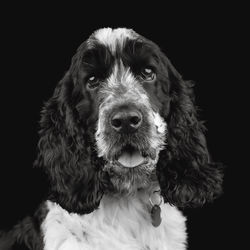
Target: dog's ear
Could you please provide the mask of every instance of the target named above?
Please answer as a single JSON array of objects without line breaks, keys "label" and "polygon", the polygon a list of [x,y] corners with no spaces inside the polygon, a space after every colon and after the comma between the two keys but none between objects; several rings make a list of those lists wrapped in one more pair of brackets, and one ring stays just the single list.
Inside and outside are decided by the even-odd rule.
[{"label": "dog's ear", "polygon": [[199,206],[211,201],[222,193],[222,169],[221,164],[212,162],[208,151],[204,133],[205,129],[204,125],[198,118],[197,113],[197,109],[194,103],[193,83],[188,81],[184,81],[180,75],[165,56],[163,58],[164,67],[167,69],[168,77],[169,92],[166,98],[169,98],[168,106],[164,109],[169,111],[163,115],[168,126],[168,133],[166,141],[166,148],[160,154],[159,160],[157,168],[157,173],[163,196],[165,201],[180,207],[192,206]]},{"label": "dog's ear", "polygon": [[[90,111],[89,97],[80,89],[76,69],[78,61],[77,57],[74,57],[71,68],[57,86],[53,95],[45,105],[42,111],[40,124],[41,128],[40,133],[40,140],[38,144],[38,156],[34,164],[44,169],[49,177],[50,185],[50,199],[58,203],[70,212],[84,213],[88,213],[97,208],[104,191],[105,177],[103,171],[101,171],[103,164],[97,157],[94,149],[92,128],[87,124]],[[81,111],[81,117],[78,115]]]}]

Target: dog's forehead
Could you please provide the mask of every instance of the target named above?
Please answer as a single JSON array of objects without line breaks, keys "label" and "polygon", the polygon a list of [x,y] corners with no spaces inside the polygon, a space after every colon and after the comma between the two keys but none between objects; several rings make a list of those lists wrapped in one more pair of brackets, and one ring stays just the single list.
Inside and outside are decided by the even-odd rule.
[{"label": "dog's forehead", "polygon": [[93,33],[93,37],[100,43],[106,46],[110,49],[110,51],[114,53],[118,47],[121,48],[123,48],[127,40],[134,40],[139,37],[139,33],[138,35],[134,30],[125,28],[118,28],[114,29],[110,28],[103,28],[98,30]]}]

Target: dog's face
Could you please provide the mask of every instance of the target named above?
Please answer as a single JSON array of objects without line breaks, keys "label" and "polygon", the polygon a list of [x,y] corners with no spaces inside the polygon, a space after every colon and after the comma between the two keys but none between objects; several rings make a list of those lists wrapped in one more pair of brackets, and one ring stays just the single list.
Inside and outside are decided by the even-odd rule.
[{"label": "dog's face", "polygon": [[[116,191],[128,193],[132,192],[139,188],[147,187],[154,177],[156,164],[158,160],[160,150],[164,148],[166,141],[167,125],[162,116],[163,109],[162,96],[167,94],[169,87],[167,84],[163,87],[162,81],[167,83],[168,75],[161,61],[159,48],[151,42],[140,36],[132,30],[122,29],[112,30],[108,28],[99,30],[92,35],[86,42],[82,51],[81,71],[79,73],[80,81],[83,85],[84,91],[90,95],[92,106],[92,118],[93,122],[92,126],[96,128],[95,135],[95,141],[98,157],[102,157],[106,162],[104,170],[108,172],[111,180]],[[169,109],[165,105],[164,109]]]},{"label": "dog's face", "polygon": [[85,213],[97,208],[103,194],[109,192],[114,192],[119,195],[134,193],[137,189],[147,188],[153,183],[159,183],[164,201],[180,206],[195,206],[214,199],[221,191],[222,173],[215,163],[210,161],[204,134],[204,124],[198,120],[192,88],[192,83],[184,80],[156,44],[128,29],[115,29],[105,28],[94,32],[86,41],[82,43],[73,57],[71,65],[64,77],[57,86],[52,97],[46,104],[42,113],[39,147],[39,152],[36,165],[43,167],[47,173],[51,184],[51,198],[70,211]]}]

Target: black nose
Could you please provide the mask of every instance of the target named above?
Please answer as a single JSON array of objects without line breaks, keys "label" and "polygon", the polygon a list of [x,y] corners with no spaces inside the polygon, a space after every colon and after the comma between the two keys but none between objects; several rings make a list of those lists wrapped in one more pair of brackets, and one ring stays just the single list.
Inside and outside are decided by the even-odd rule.
[{"label": "black nose", "polygon": [[113,129],[120,133],[132,133],[136,131],[141,125],[142,121],[142,115],[139,111],[135,110],[123,110],[115,113],[111,118],[111,125]]}]

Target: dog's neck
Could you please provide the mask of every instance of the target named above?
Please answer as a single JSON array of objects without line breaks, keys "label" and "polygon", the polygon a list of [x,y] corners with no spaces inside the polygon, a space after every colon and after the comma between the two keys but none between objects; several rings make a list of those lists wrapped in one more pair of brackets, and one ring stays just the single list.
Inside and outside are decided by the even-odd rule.
[{"label": "dog's neck", "polygon": [[[146,188],[139,188],[135,191],[134,189],[132,193],[118,193],[114,192],[108,193],[103,196],[102,202],[106,202],[106,200],[113,201],[111,202],[116,204],[121,202],[125,202],[129,204],[133,201],[136,200],[140,201],[142,204],[146,204],[150,203],[150,200],[154,194],[158,195],[160,198],[160,188],[158,182],[152,182],[151,185]],[[158,198],[156,197],[155,197],[153,198]]]},{"label": "dog's neck", "polygon": [[104,211],[103,212],[107,218],[113,225],[117,220],[121,220],[121,216],[127,215],[125,216],[125,220],[132,220],[130,221],[136,220],[136,218],[139,214],[145,218],[149,221],[152,220],[151,216],[151,212],[154,205],[160,205],[162,201],[162,198],[160,194],[160,188],[156,183],[145,189],[140,189],[132,194],[128,195],[124,195],[108,194],[103,197],[100,205],[100,209]]}]

